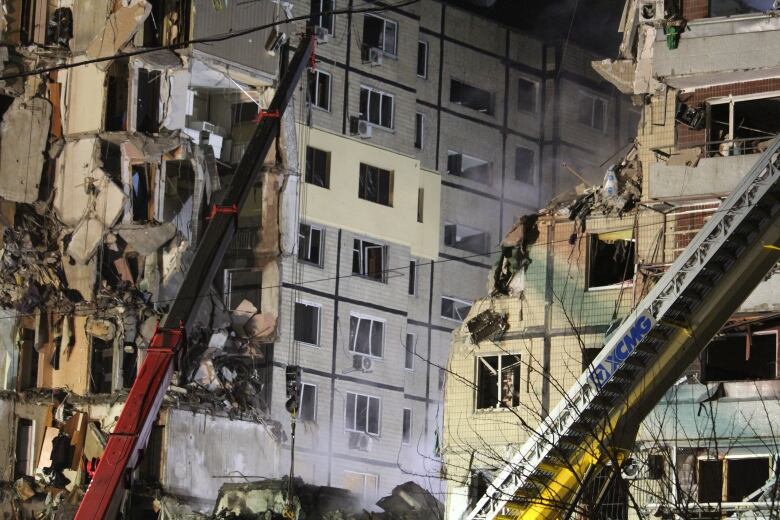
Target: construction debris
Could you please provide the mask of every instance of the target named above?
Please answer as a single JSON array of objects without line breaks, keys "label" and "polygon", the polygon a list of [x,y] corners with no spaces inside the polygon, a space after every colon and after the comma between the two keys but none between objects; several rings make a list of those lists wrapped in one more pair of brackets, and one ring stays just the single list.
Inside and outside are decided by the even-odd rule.
[{"label": "construction debris", "polygon": [[509,327],[508,318],[507,314],[500,314],[492,310],[488,309],[475,316],[467,322],[467,327],[471,337],[472,341],[475,345],[486,339],[497,342]]}]

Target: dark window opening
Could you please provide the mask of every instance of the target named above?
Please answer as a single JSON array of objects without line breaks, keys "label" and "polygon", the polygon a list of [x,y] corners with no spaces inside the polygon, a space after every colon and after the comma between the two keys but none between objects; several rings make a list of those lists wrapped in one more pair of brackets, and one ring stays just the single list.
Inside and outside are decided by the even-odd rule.
[{"label": "dark window opening", "polygon": [[296,302],[295,307],[294,340],[312,345],[319,345],[319,331],[320,309],[318,306],[306,304],[307,303]]},{"label": "dark window opening", "polygon": [[356,431],[374,435],[378,435],[380,431],[380,398],[348,392],[346,393],[346,406],[345,423],[347,431]]},{"label": "dark window opening", "polygon": [[491,164],[487,161],[456,152],[448,152],[447,170],[449,174],[465,178],[485,184],[490,184],[491,180]]},{"label": "dark window opening", "polygon": [[311,184],[325,188],[329,188],[330,154],[331,153],[308,146],[306,152],[306,161],[305,182]]},{"label": "dark window opening", "polygon": [[492,478],[483,471],[477,470],[475,471],[471,471],[469,481],[468,496],[469,508],[473,508],[482,497],[487,493],[488,487]]},{"label": "dark window opening", "polygon": [[31,468],[34,467],[34,429],[33,421],[28,419],[18,418],[16,426],[15,463],[14,468],[14,480],[30,474]]},{"label": "dark window opening", "polygon": [[450,102],[462,105],[466,107],[489,115],[493,115],[493,96],[491,92],[475,87],[466,84],[452,78],[450,92]]},{"label": "dark window opening", "polygon": [[186,0],[163,0],[152,3],[152,11],[145,21],[143,29],[143,47],[155,47],[168,45],[189,40],[190,1]]},{"label": "dark window opening", "polygon": [[231,105],[231,113],[232,125],[240,125],[254,122],[258,115],[258,105],[251,101],[247,102],[235,103]]},{"label": "dark window opening", "polygon": [[515,166],[515,180],[529,184],[535,184],[535,154],[533,150],[523,147],[516,147]]},{"label": "dark window opening", "polygon": [[317,387],[311,384],[303,383],[302,382],[301,387],[300,408],[298,412],[298,419],[303,421],[316,422],[316,405]]},{"label": "dark window opening", "polygon": [[120,146],[112,142],[101,140],[100,143],[101,148],[100,157],[102,164],[102,168],[114,182],[121,185],[121,164],[122,158]]},{"label": "dark window opening", "polygon": [[423,150],[424,124],[424,115],[420,113],[415,113],[415,136],[414,147],[419,150]]},{"label": "dark window opening", "polygon": [[424,188],[418,188],[417,211],[417,223],[423,223],[424,219]]},{"label": "dark window opening", "polygon": [[367,241],[355,239],[353,243],[353,258],[352,273],[376,280],[381,281],[386,281],[384,270],[385,266],[385,260],[386,246],[375,244]]},{"label": "dark window opening", "polygon": [[770,460],[767,456],[758,458],[740,458],[726,459],[728,477],[726,502],[741,502],[749,495],[767,483],[770,476]]},{"label": "dark window opening", "polygon": [[418,41],[417,60],[417,76],[424,78],[428,77],[427,76],[428,62],[428,45],[426,42]]},{"label": "dark window opening", "polygon": [[709,17],[731,16],[739,14],[754,13],[764,13],[773,9],[773,0],[709,0]]},{"label": "dark window opening", "polygon": [[[193,197],[195,185],[195,175],[192,163],[188,160],[175,160],[166,162],[165,177],[165,191],[163,205],[163,220],[167,222],[175,221],[185,207],[188,206],[188,200]],[[180,225],[184,226],[188,226],[191,215],[181,215],[184,220]]]},{"label": "dark window opening", "polygon": [[777,354],[777,333],[768,334],[752,334],[749,338],[744,334],[727,335],[716,338],[709,343],[702,355],[702,382],[767,380],[776,378]]},{"label": "dark window opening", "polygon": [[312,25],[324,28],[332,35],[334,31],[334,16],[332,13],[335,7],[335,0],[311,0],[311,17]]},{"label": "dark window opening", "polygon": [[[760,153],[764,148],[761,143],[768,140],[780,132],[780,97],[776,97],[712,104],[708,105],[708,152],[712,155],[739,155],[755,153]],[[728,121],[733,120],[733,127]],[[733,111],[733,117],[729,114]]]},{"label": "dark window opening", "polygon": [[19,366],[19,373],[17,381],[17,386],[20,391],[37,387],[37,382],[39,358],[39,354],[35,347],[35,330],[22,327],[21,332],[22,345],[21,343]]},{"label": "dark window opening", "polygon": [[321,254],[322,244],[322,230],[318,228],[305,224],[299,224],[299,230],[298,253],[298,259],[310,263],[321,266],[322,258]]},{"label": "dark window opening", "polygon": [[393,181],[393,173],[389,171],[362,163],[360,164],[359,187],[359,198],[372,202],[388,206],[392,206]]},{"label": "dark window opening", "polygon": [[441,301],[441,317],[461,322],[466,318],[471,309],[472,303],[454,298],[445,296],[442,296]]},{"label": "dark window opening", "polygon": [[588,369],[598,355],[602,348],[582,348],[582,370],[584,371]]},{"label": "dark window opening", "polygon": [[519,355],[501,355],[499,356],[486,356],[477,358],[477,409],[487,409],[513,407],[519,406],[521,359]]},{"label": "dark window opening", "polygon": [[489,233],[462,225],[456,224],[445,224],[444,231],[444,245],[477,254],[485,255],[489,254]]},{"label": "dark window opening", "polygon": [[363,43],[362,47],[364,55],[364,61],[368,55],[368,49],[373,48],[381,49],[384,53],[395,56],[397,53],[397,39],[398,23],[372,15],[365,15],[363,29]]},{"label": "dark window opening", "polygon": [[107,92],[106,99],[106,108],[104,118],[104,127],[105,131],[123,131],[127,130],[127,116],[128,100],[129,78],[129,63],[127,58],[121,58],[113,61],[108,69],[106,79]]},{"label": "dark window opening", "polygon": [[112,342],[105,341],[95,336],[91,336],[91,348],[90,381],[90,393],[97,394],[111,393],[112,389],[113,361],[114,357],[114,347]]},{"label": "dark window opening", "polygon": [[537,112],[537,83],[533,81],[523,78],[518,78],[518,109],[529,112]]},{"label": "dark window opening", "polygon": [[402,426],[402,444],[411,444],[412,428],[412,409],[403,409]]},{"label": "dark window opening", "polygon": [[383,353],[384,327],[384,322],[368,318],[351,315],[350,318],[350,340],[349,351],[358,353],[375,357],[381,358]]},{"label": "dark window opening", "polygon": [[413,260],[409,261],[408,284],[408,295],[415,295],[417,287],[417,262]]},{"label": "dark window opening", "polygon": [[415,335],[411,333],[406,333],[405,350],[405,359],[404,368],[408,370],[412,370],[414,366],[414,360],[416,347],[415,342]]},{"label": "dark window opening", "polygon": [[225,271],[225,297],[226,305],[229,310],[234,310],[240,305],[242,301],[247,300],[255,306],[255,308],[260,309],[261,297],[261,271],[250,269],[230,269]]},{"label": "dark window opening", "polygon": [[151,204],[152,206],[151,186],[152,178],[151,165],[147,164],[140,164],[136,165],[132,165],[132,187],[131,191],[132,198],[133,222],[146,222],[152,218]]},{"label": "dark window opening", "polygon": [[360,96],[360,119],[389,129],[393,129],[393,122],[394,100],[392,96],[366,87],[361,87]]},{"label": "dark window opening", "polygon": [[308,82],[308,97],[307,101],[313,105],[326,111],[330,111],[330,105],[331,75],[320,70],[309,71]]},{"label": "dark window opening", "polygon": [[606,130],[607,102],[600,98],[585,94],[582,94],[579,101],[578,121],[584,125],[602,132]]},{"label": "dark window opening", "polygon": [[131,388],[137,374],[137,349],[134,343],[126,343],[123,348],[122,363],[122,382],[123,388],[127,389]]},{"label": "dark window opening", "polygon": [[161,75],[160,71],[139,68],[138,72],[137,95],[136,131],[148,133],[157,133],[159,129],[160,118],[159,114],[160,96],[160,85]]},{"label": "dark window opening", "polygon": [[591,481],[585,484],[583,492],[582,505],[583,509],[590,511],[589,518],[593,520],[628,520],[628,496],[626,483],[620,475],[616,475],[614,468],[609,464],[598,469]]},{"label": "dark window opening", "polygon": [[587,285],[589,289],[595,288],[616,286],[633,279],[635,268],[635,243],[631,239],[613,238],[605,235],[591,234],[588,246],[589,248]]}]

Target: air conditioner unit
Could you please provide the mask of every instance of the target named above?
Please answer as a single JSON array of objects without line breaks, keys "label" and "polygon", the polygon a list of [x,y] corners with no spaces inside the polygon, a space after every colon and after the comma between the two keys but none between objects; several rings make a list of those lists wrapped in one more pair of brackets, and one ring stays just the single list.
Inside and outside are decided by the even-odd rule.
[{"label": "air conditioner unit", "polygon": [[330,40],[331,36],[330,32],[326,28],[319,26],[314,26],[314,34],[316,38],[318,44],[326,43]]},{"label": "air conditioner unit", "polygon": [[373,439],[367,434],[360,432],[350,432],[349,439],[349,448],[368,452],[372,451],[373,445]]},{"label": "air conditioner unit", "polygon": [[661,21],[665,19],[664,4],[664,0],[640,0],[638,3],[638,21],[641,23],[653,24]]},{"label": "air conditioner unit", "polygon": [[373,128],[367,121],[363,120],[359,120],[357,129],[357,133],[361,138],[365,139],[372,138]]},{"label": "air conditioner unit", "polygon": [[274,57],[276,53],[282,46],[287,40],[287,36],[284,32],[280,32],[276,30],[277,29],[273,27],[265,43],[265,48],[268,54]]},{"label": "air conditioner unit", "polygon": [[624,480],[635,480],[639,479],[644,478],[642,465],[635,459],[628,459],[624,464],[621,470],[621,475]]},{"label": "air conditioner unit", "polygon": [[353,369],[360,370],[365,372],[369,371],[372,367],[372,361],[370,357],[359,354],[355,354],[353,357]]},{"label": "air conditioner unit", "polygon": [[368,62],[373,66],[381,66],[383,63],[384,53],[381,49],[373,47],[369,49],[368,58]]}]

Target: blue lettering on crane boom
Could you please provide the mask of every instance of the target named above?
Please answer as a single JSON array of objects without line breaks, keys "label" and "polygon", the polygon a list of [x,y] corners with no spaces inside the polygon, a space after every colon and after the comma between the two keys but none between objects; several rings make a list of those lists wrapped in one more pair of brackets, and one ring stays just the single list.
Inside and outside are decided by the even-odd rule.
[{"label": "blue lettering on crane boom", "polygon": [[590,378],[599,390],[610,380],[612,376],[650,331],[654,323],[654,319],[649,312],[644,312],[637,318],[627,334],[622,337],[614,347],[600,363],[593,368]]}]

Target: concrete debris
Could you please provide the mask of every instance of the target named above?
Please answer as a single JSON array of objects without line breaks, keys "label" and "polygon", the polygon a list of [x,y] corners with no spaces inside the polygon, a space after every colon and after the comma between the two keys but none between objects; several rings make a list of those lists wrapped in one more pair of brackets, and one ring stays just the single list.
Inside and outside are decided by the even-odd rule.
[{"label": "concrete debris", "polygon": [[88,316],[86,324],[86,332],[90,335],[98,338],[104,341],[112,341],[116,335],[117,327],[110,320],[97,318],[92,316]]},{"label": "concrete debris", "polygon": [[[493,273],[493,286],[490,293],[495,296],[499,294],[517,296],[522,296],[523,285],[518,285],[515,278],[524,279],[524,274],[531,262],[528,249],[538,239],[539,233],[537,226],[538,215],[533,214],[520,217],[501,242],[501,255],[496,262]],[[512,294],[513,290],[517,294]]]},{"label": "concrete debris", "polygon": [[379,499],[376,504],[387,513],[380,515],[375,515],[371,518],[379,516],[384,519],[422,520],[433,518],[443,518],[444,512],[444,505],[429,492],[413,481],[409,481],[395,487],[389,496]]},{"label": "concrete debris", "polygon": [[48,140],[52,107],[48,100],[38,97],[27,100],[21,97],[15,99],[5,114],[0,125],[0,141],[2,145],[0,152],[0,196],[7,200],[25,203],[32,203],[38,199],[40,179],[43,171],[46,147]]},{"label": "concrete debris", "polygon": [[114,228],[121,238],[135,251],[142,255],[147,256],[156,252],[173,238],[176,233],[176,225],[170,221],[159,225],[154,224],[150,225],[122,225]]},{"label": "concrete debris", "polygon": [[67,250],[68,255],[81,265],[86,265],[96,252],[105,232],[105,226],[98,218],[86,218],[81,221],[72,234]]},{"label": "concrete debris", "polygon": [[509,327],[508,318],[507,314],[501,314],[489,309],[480,313],[467,322],[467,328],[470,334],[472,341],[475,345],[486,339],[493,341],[498,341],[504,334]]},{"label": "concrete debris", "polygon": [[[143,0],[136,0],[129,5],[121,7],[109,16],[101,32],[96,35],[85,51],[88,58],[95,58],[113,56],[129,42],[151,12],[152,5]],[[112,61],[108,60],[97,64],[105,71]]]},{"label": "concrete debris", "polygon": [[228,332],[224,330],[219,330],[212,334],[209,340],[208,345],[209,348],[223,348],[226,344],[229,338]]}]

